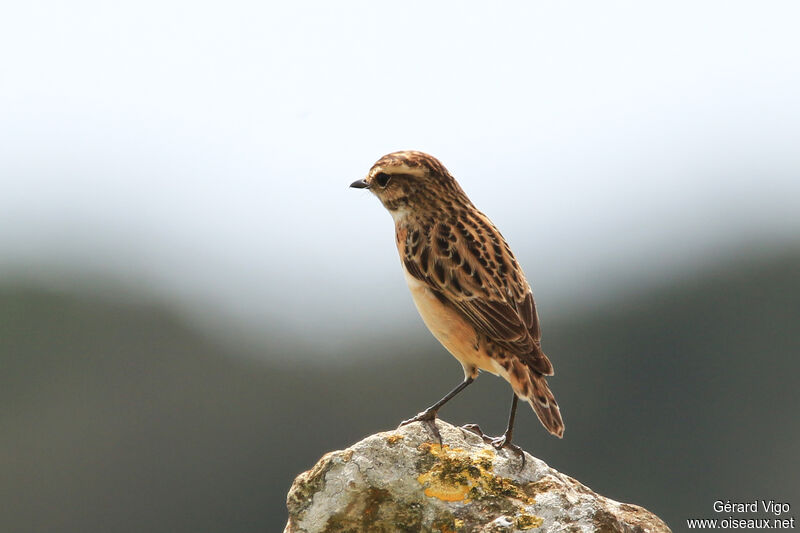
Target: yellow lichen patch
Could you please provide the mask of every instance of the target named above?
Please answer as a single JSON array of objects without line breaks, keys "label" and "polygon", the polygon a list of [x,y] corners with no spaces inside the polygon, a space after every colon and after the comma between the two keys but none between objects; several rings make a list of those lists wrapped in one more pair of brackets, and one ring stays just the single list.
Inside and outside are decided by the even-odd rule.
[{"label": "yellow lichen patch", "polygon": [[458,484],[448,484],[441,481],[433,471],[419,475],[417,479],[420,484],[424,485],[428,484],[428,487],[424,489],[424,494],[429,497],[434,497],[444,501],[464,501],[470,489],[470,485]]},{"label": "yellow lichen patch", "polygon": [[543,518],[534,515],[526,514],[519,514],[515,519],[515,527],[520,530],[525,530],[529,529],[538,528],[543,524]]},{"label": "yellow lichen patch", "polygon": [[451,448],[450,446],[446,445],[443,446],[437,443],[423,443],[420,448],[437,457],[446,456],[454,454],[466,454],[465,450],[461,448]]},{"label": "yellow lichen patch", "polygon": [[491,449],[487,448],[485,448],[478,451],[477,455],[482,458],[486,458],[492,460],[496,455],[495,451]]},{"label": "yellow lichen patch", "polygon": [[475,467],[472,459],[466,451],[460,448],[451,448],[447,446],[426,443],[421,448],[436,458],[429,470],[419,475],[417,479],[420,484],[425,485],[424,494],[429,497],[434,497],[444,501],[452,502],[469,500],[467,496],[474,483],[474,480],[480,476],[479,468]]},{"label": "yellow lichen patch", "polygon": [[391,446],[395,444],[399,441],[405,438],[405,436],[403,435],[392,435],[386,438],[386,442]]},{"label": "yellow lichen patch", "polygon": [[435,458],[425,472],[418,476],[418,482],[425,486],[424,494],[429,497],[434,497],[444,501],[453,502],[457,501],[468,502],[474,499],[499,498],[516,500],[528,505],[536,502],[513,480],[496,475],[493,471],[494,450],[484,449],[472,454],[463,449],[426,443],[419,448]]},{"label": "yellow lichen patch", "polygon": [[494,457],[496,456],[495,450],[486,448],[481,450],[477,454],[478,458],[481,462],[484,469],[488,470],[492,469]]}]

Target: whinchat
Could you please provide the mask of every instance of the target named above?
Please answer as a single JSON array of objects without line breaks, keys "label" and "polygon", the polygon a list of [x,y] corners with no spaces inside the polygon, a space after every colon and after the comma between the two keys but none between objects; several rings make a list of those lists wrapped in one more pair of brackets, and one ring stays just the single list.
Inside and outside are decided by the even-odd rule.
[{"label": "whinchat", "polygon": [[490,440],[494,446],[518,448],[510,443],[518,397],[529,403],[546,429],[555,436],[562,438],[564,427],[558,406],[545,378],[553,374],[553,366],[541,347],[541,331],[531,288],[508,244],[489,218],[476,208],[450,173],[436,158],[418,151],[399,151],[383,156],[371,168],[365,179],[354,182],[351,187],[370,190],[382,203],[394,218],[396,242],[408,286],[421,317],[434,336],[463,365],[465,380],[438,402],[401,425],[417,421],[427,423],[438,438],[435,420],[438,411],[445,403],[475,380],[481,370],[504,377],[514,390],[507,430],[503,436]]}]

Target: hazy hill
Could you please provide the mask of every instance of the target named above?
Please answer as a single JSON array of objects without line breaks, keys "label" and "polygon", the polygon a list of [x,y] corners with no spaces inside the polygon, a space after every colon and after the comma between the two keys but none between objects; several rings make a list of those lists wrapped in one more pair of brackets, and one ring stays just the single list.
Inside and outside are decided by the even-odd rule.
[{"label": "hazy hill", "polygon": [[[461,379],[459,365],[420,327],[379,343],[372,338],[352,339],[353,362],[345,365],[268,363],[270,352],[284,356],[294,348],[276,340],[265,348],[265,363],[238,356],[239,349],[211,339],[157,305],[120,302],[95,294],[73,294],[10,285],[0,288],[0,530],[24,532],[260,532],[280,530],[285,521],[284,497],[293,476],[313,464],[324,451],[344,446],[369,433],[394,426],[438,398]],[[563,442],[548,436],[528,409],[520,415],[516,439],[524,448],[604,494],[643,505],[660,515],[679,532],[686,517],[714,517],[711,506],[715,499],[768,498],[800,504],[799,469],[796,452],[800,447],[799,398],[800,251],[708,269],[683,283],[615,301],[556,323],[545,320],[545,348],[557,367],[553,385],[568,427]],[[485,376],[441,412],[453,423],[478,422],[486,431],[501,432],[510,398],[509,388],[493,376]],[[369,358],[374,351],[394,356]]]}]

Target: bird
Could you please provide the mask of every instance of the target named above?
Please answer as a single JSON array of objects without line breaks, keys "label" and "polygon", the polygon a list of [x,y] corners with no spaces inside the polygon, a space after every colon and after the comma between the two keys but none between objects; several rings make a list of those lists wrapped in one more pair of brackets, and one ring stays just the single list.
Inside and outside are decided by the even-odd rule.
[{"label": "bird", "polygon": [[392,216],[395,226],[395,239],[406,281],[419,314],[432,334],[463,366],[464,380],[440,400],[412,418],[402,422],[401,426],[416,422],[426,423],[441,444],[441,438],[435,423],[440,408],[474,381],[482,370],[504,378],[512,387],[512,401],[506,430],[501,437],[487,437],[475,423],[463,427],[476,432],[497,449],[510,448],[521,453],[521,449],[511,442],[518,399],[528,402],[547,431],[558,438],[563,437],[564,425],[557,402],[546,381],[554,373],[552,363],[542,350],[540,324],[530,285],[506,240],[487,216],[478,210],[451,174],[438,159],[421,151],[396,151],[383,156],[371,168],[365,178],[353,182],[349,187],[367,190],[376,196]]}]

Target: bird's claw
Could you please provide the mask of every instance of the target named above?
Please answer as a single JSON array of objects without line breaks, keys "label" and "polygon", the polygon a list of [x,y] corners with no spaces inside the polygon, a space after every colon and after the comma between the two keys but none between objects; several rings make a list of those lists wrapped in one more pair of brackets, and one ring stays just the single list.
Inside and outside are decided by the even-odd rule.
[{"label": "bird's claw", "polygon": [[478,424],[467,424],[460,427],[460,429],[473,433],[477,435],[482,438],[486,442],[490,438],[482,431]]},{"label": "bird's claw", "polygon": [[427,411],[427,410],[418,414],[414,417],[400,423],[399,427],[401,427],[416,422],[422,422],[430,431],[434,435],[440,446],[442,445],[442,441],[440,433],[436,425],[436,411]]},{"label": "bird's claw", "polygon": [[485,439],[488,444],[492,445],[495,449],[499,450],[504,448],[508,448],[521,457],[522,464],[520,469],[524,469],[526,461],[525,452],[518,446],[514,444],[508,439],[506,435],[498,437]]}]

